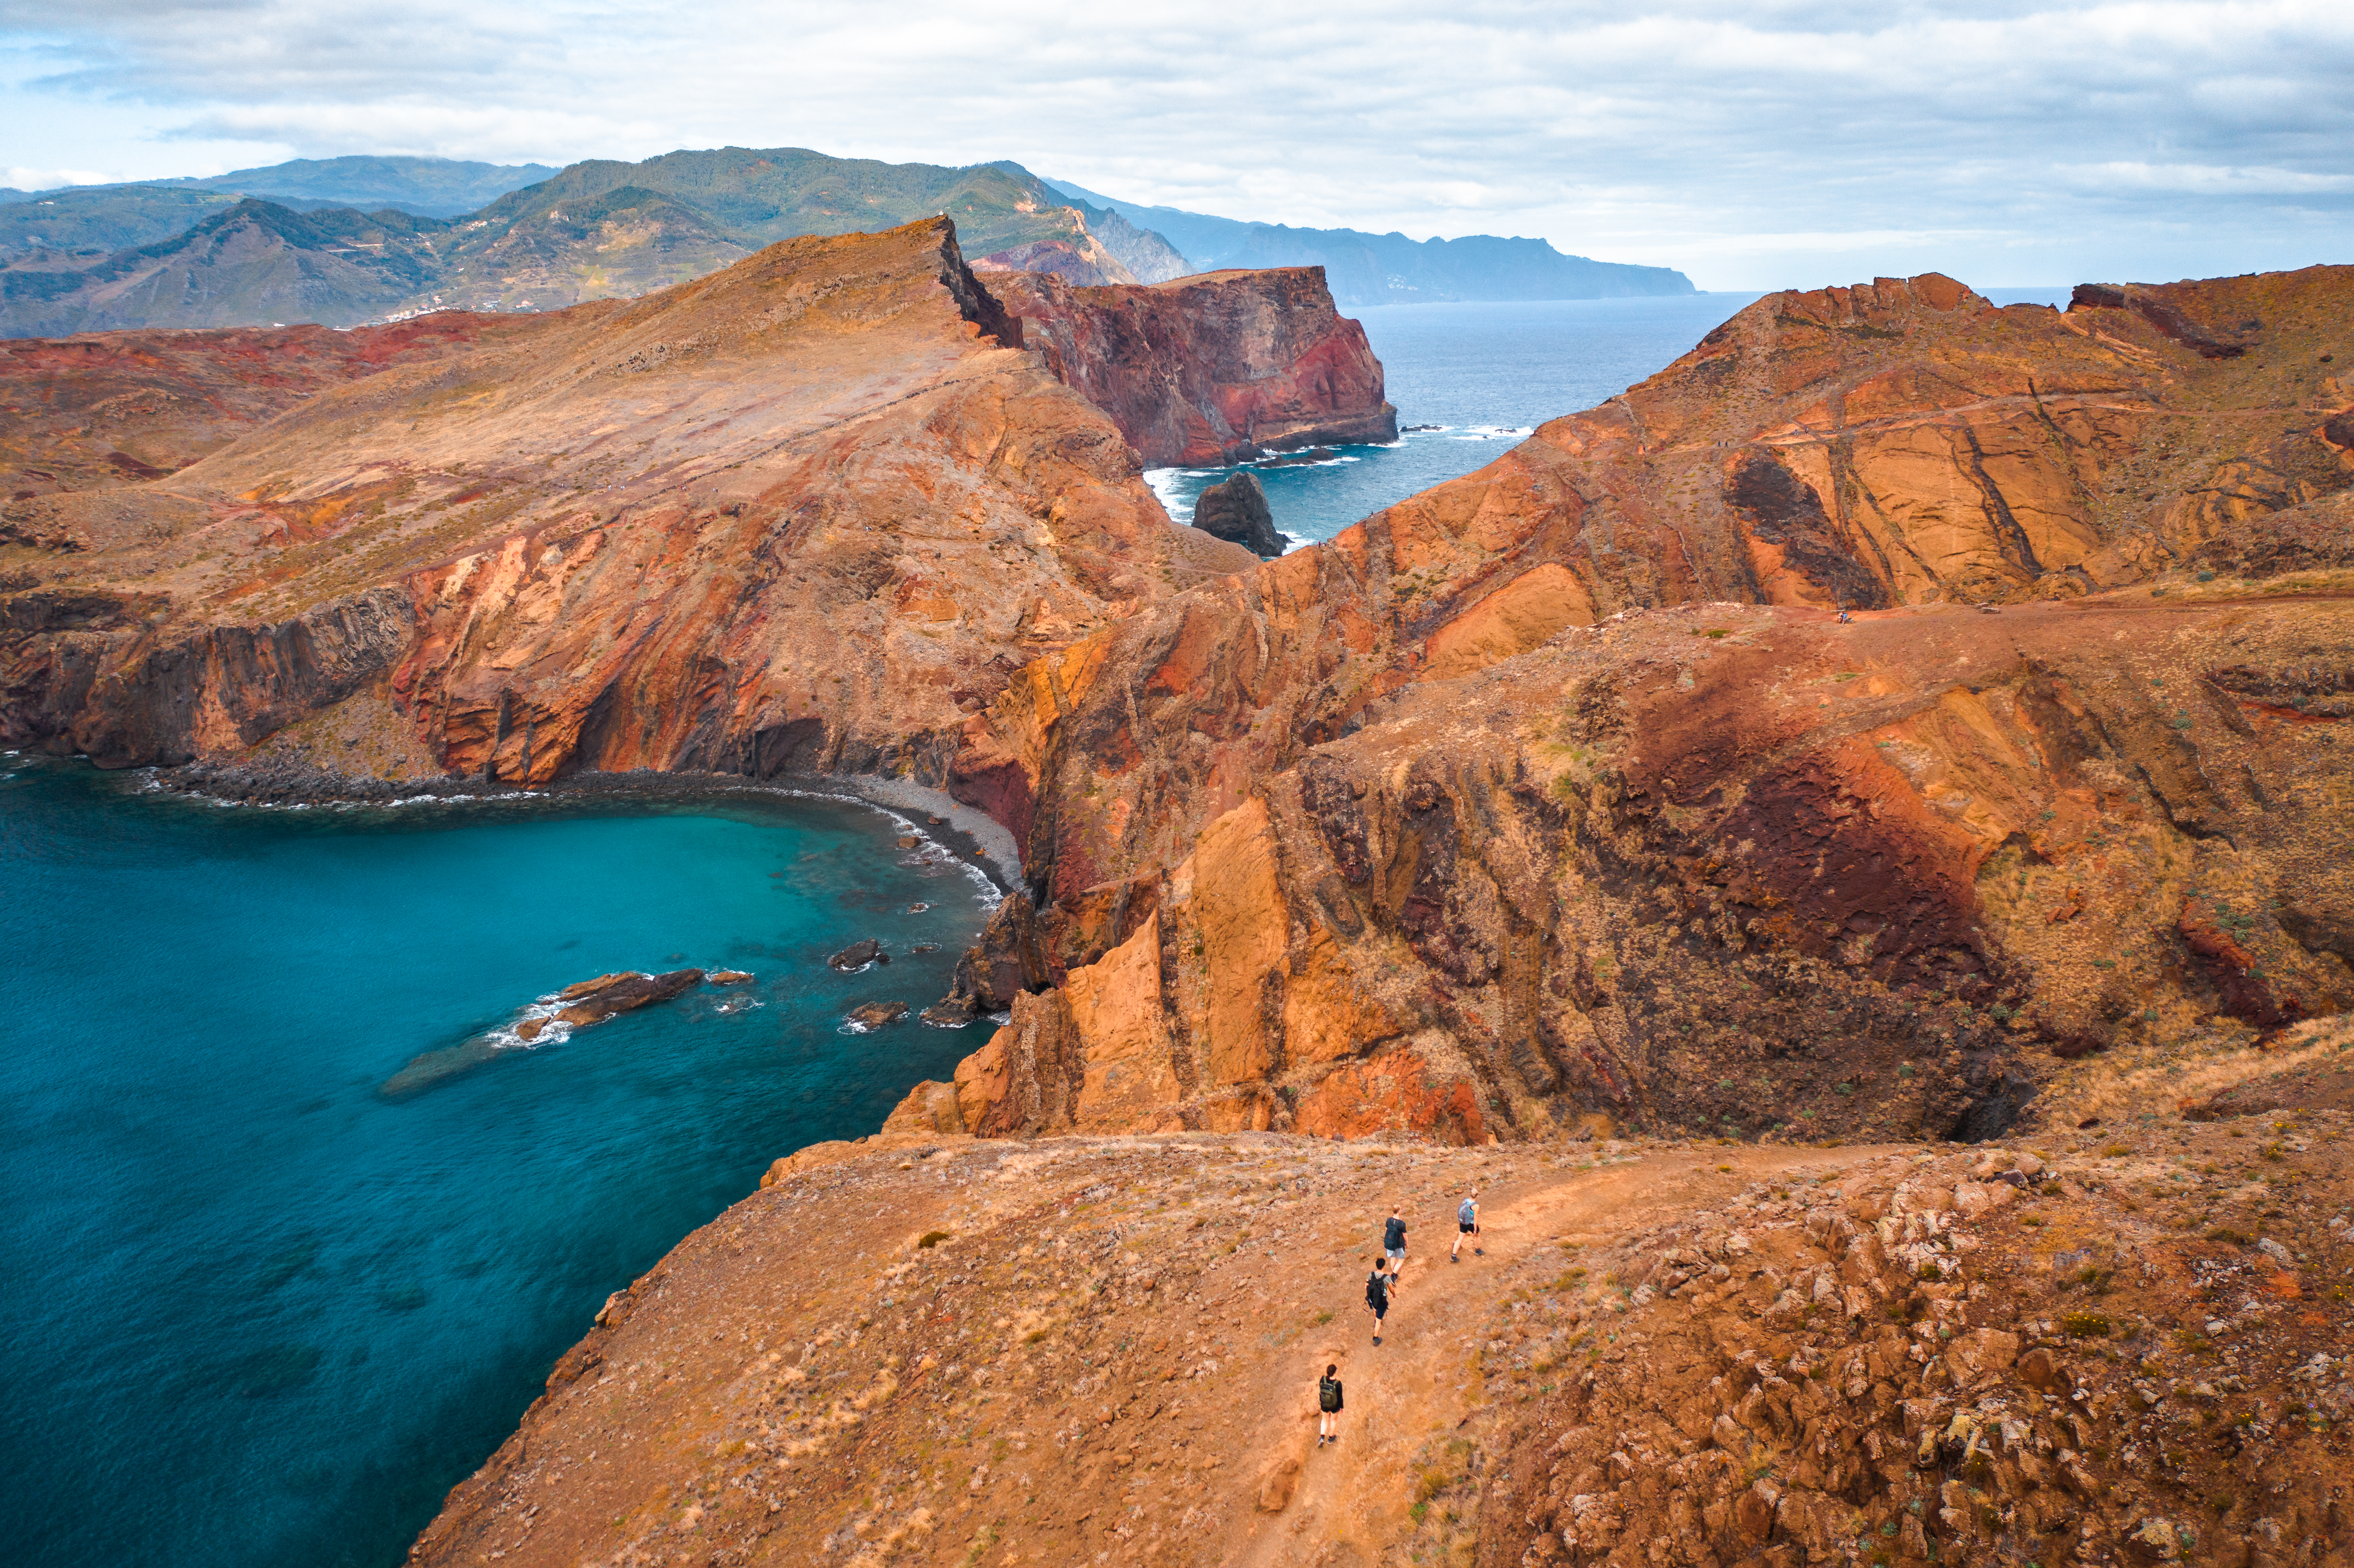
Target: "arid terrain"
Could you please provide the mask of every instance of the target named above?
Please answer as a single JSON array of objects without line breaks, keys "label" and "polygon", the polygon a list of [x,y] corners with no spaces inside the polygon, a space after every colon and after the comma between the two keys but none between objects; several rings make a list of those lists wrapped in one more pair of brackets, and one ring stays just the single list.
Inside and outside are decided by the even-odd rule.
[{"label": "arid terrain", "polygon": [[[2338,1563],[2354,1542],[2349,1518],[2350,1118],[2342,1107],[2193,1121],[2172,1106],[2101,1129],[2046,1128],[1999,1144],[1769,1146],[1712,1140],[1555,1140],[1472,1149],[1262,1133],[997,1140],[897,1135],[804,1150],[611,1303],[500,1454],[457,1492],[412,1554],[419,1563]],[[1409,1263],[1378,1347],[1360,1287],[1393,1204],[1409,1218]],[[1317,1447],[1315,1383],[1334,1362],[1347,1391],[1339,1445]],[[1476,1190],[1483,1233],[1450,1264],[1455,1204]],[[2305,1027],[2293,1049],[2343,1062],[2354,1035]],[[2227,1049],[2199,1065],[2211,1083],[2270,1068]]]},{"label": "arid terrain", "polygon": [[[319,735],[286,736],[312,768],[366,779],[457,775],[534,784],[579,768],[943,775],[966,722],[1023,662],[1169,594],[1256,564],[1248,551],[1167,523],[1122,428],[1018,344],[1021,330],[965,268],[949,226],[936,219],[875,236],[788,240],[726,271],[639,302],[604,302],[518,322],[449,316],[372,333],[366,376],[321,348],[322,372],[294,355],[256,352],[256,376],[297,384],[264,401],[228,347],[253,334],[101,335],[16,347],[16,404],[32,412],[16,461],[51,474],[92,469],[85,408],[133,427],[107,436],[125,482],[107,489],[33,488],[8,504],[0,728],[12,744],[84,753],[109,766],[230,759],[307,721]],[[1234,277],[1223,293],[1275,296],[1252,320],[1307,308],[1325,334],[1337,318],[1276,273]],[[1328,410],[1340,422],[1382,409],[1380,370],[1355,335],[1366,368]]]},{"label": "arid terrain", "polygon": [[[2346,1563],[2348,1012],[2354,999],[2354,268],[2080,291],[2069,310],[1997,306],[1937,274],[1761,299],[1648,382],[1322,544],[1268,561],[1165,517],[1140,469],[1388,429],[1381,367],[1310,270],[1099,286],[969,269],[947,223],[784,243],[645,300],[379,335],[114,334],[20,345],[5,361],[16,483],[0,556],[0,738],[258,794],[541,786],[638,768],[716,779],[823,776],[942,791],[1013,835],[1012,890],[931,1018],[1002,1022],[948,1082],[917,1085],[874,1140],[804,1150],[609,1307],[515,1435],[419,1542],[420,1561],[983,1563]],[[1405,1204],[1416,1254],[1386,1343],[1371,1347],[1358,1294],[1382,1214]],[[1312,1374],[1336,1361],[1352,1392],[1341,1446],[1312,1447]],[[1455,1201],[1480,1187],[1485,1253],[1441,1259]]]}]

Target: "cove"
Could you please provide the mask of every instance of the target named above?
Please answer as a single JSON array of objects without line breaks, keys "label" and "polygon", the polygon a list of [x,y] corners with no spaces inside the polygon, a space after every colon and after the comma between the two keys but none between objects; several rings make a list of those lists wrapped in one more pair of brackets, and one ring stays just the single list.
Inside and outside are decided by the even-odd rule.
[{"label": "cove", "polygon": [[[899,847],[904,823],[864,805],[760,795],[515,800],[361,810],[226,808],[164,796],[83,765],[0,758],[0,977],[10,1019],[0,1065],[0,1252],[13,1289],[0,1354],[0,1522],[14,1561],[29,1563],[394,1564],[452,1486],[500,1443],[607,1296],[754,1185],[770,1159],[817,1139],[870,1133],[912,1082],[946,1075],[980,1036],[906,1021],[868,1034],[843,1033],[843,1012],[869,1000],[933,1001],[986,916],[989,891],[942,850]],[[482,1051],[407,1094],[383,1090],[412,1060],[483,1040],[538,995],[609,970],[749,969],[749,986],[702,989],[536,1048]],[[852,976],[827,969],[824,955],[871,934],[895,960]]]}]

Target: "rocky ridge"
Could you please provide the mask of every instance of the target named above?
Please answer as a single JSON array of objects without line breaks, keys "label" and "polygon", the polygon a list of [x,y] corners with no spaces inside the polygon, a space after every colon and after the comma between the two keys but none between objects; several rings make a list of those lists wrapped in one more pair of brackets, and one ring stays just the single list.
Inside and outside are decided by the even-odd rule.
[{"label": "rocky ridge", "polygon": [[2257,1033],[2347,1008],[2354,982],[2334,865],[2345,855],[2343,706],[2354,398],[2333,367],[2354,270],[2311,270],[2099,295],[2067,312],[1995,306],[1939,276],[1761,299],[1651,381],[1324,544],[1194,592],[1036,662],[992,705],[956,760],[953,787],[1021,835],[1035,906],[1012,902],[966,967],[963,995],[1014,1022],[906,1114],[966,1128],[1389,1126],[1513,1138],[1596,1113],[1628,1125],[1991,1136],[2072,1056],[2223,1021]]},{"label": "rocky ridge", "polygon": [[[1278,1134],[1065,1137],[1023,1143],[894,1134],[781,1158],[750,1196],[607,1304],[503,1450],[452,1495],[411,1561],[954,1563],[1066,1563],[1407,1564],[2036,1562],[2333,1563],[2345,1550],[2354,1367],[2344,1355],[2352,1270],[2346,1111],[2209,1122],[2154,1112],[2133,1127],[1946,1152],[1636,1139],[1465,1150],[1390,1139],[1347,1143]],[[1372,1347],[1358,1288],[1391,1205],[1407,1215],[1409,1263],[1382,1346]],[[1338,1447],[1315,1446],[1315,1379],[1335,1362],[1348,1392]],[[1479,1194],[1482,1249],[1446,1261],[1455,1202]]]},{"label": "rocky ridge", "polygon": [[9,560],[3,726],[13,743],[83,752],[109,766],[228,758],[324,708],[362,714],[360,729],[409,740],[437,772],[531,784],[578,769],[702,769],[765,779],[787,772],[941,773],[963,724],[1023,661],[1202,577],[1247,567],[1248,553],[1168,524],[1118,428],[1010,341],[1018,330],[963,265],[949,226],[935,220],[877,236],[788,241],[723,274],[641,302],[605,302],[475,333],[437,328],[448,350],[326,391],[165,479],[43,498]]}]

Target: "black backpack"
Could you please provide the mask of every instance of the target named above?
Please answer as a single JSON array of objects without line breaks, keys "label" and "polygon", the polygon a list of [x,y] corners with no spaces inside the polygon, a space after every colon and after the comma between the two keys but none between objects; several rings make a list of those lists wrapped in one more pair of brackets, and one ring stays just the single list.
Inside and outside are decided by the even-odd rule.
[{"label": "black backpack", "polygon": [[1342,1409],[1342,1387],[1340,1382],[1328,1376],[1320,1380],[1320,1407],[1323,1413],[1337,1413]]},{"label": "black backpack", "polygon": [[1367,1278],[1365,1298],[1368,1306],[1378,1312],[1385,1309],[1387,1303],[1387,1292],[1384,1277],[1378,1270]]}]

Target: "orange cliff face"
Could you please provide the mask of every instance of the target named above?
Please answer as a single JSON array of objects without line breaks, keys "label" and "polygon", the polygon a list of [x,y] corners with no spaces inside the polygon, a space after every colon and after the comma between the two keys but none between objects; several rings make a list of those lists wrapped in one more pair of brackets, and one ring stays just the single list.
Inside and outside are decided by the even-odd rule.
[{"label": "orange cliff face", "polygon": [[[1037,662],[1004,691],[955,762],[955,789],[1018,828],[1039,907],[1010,907],[966,971],[973,1002],[1002,1007],[1014,977],[1034,991],[949,1095],[919,1089],[902,1125],[1401,1127],[1461,1137],[1531,1135],[1580,1116],[1735,1130],[1986,1133],[2009,1122],[2060,1060],[2203,1024],[2263,1029],[2354,1003],[2354,911],[2327,872],[2349,850],[2346,569],[2354,564],[2354,440],[2331,345],[2348,320],[2354,269],[2097,294],[2068,313],[1989,303],[1937,276],[1761,300],[1652,380],[1320,546],[1201,588]],[[1074,1097],[1103,1060],[1135,1093]]]},{"label": "orange cliff face", "polygon": [[1052,273],[990,274],[990,286],[1022,322],[1023,343],[1043,354],[1056,375],[1109,413],[1148,466],[1216,466],[1274,450],[1335,442],[1384,442],[1397,440],[1395,411],[1384,398],[1384,373],[1360,323],[1338,315],[1320,267],[1214,271],[1155,285],[1075,286]]},{"label": "orange cliff face", "polygon": [[950,225],[934,220],[876,235],[786,241],[722,273],[633,302],[609,302],[444,336],[441,350],[323,390],[193,464],[146,482],[46,500],[43,541],[9,551],[0,725],[12,744],[84,752],[108,766],[232,757],[287,724],[341,703],[386,708],[447,771],[525,784],[582,768],[700,768],[738,773],[940,770],[967,721],[1023,663],[1205,577],[1247,568],[1248,553],[1168,524],[1116,427],[1029,354],[1001,345],[1014,331],[959,257]]}]

